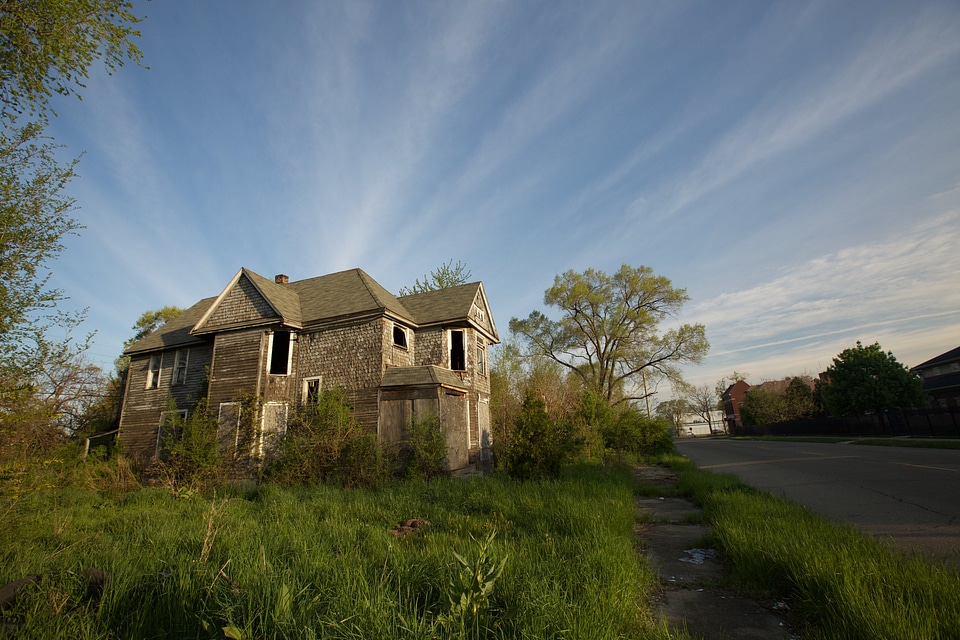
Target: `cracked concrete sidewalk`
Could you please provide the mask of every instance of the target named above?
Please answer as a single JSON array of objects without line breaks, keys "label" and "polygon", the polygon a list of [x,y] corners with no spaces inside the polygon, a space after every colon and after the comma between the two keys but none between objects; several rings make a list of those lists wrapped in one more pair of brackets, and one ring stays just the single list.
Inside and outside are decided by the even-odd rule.
[{"label": "cracked concrete sidewalk", "polygon": [[[686,631],[690,637],[706,640],[749,640],[794,639],[800,637],[790,630],[785,617],[789,607],[784,603],[762,603],[741,596],[724,586],[726,569],[718,552],[709,547],[710,527],[702,523],[702,515],[699,509],[687,500],[667,497],[637,498],[638,509],[644,517],[638,528],[644,551],[651,566],[659,572],[661,588],[651,605],[672,632]],[[675,484],[676,479],[671,470],[661,467],[643,467],[637,469],[637,476],[643,483],[664,486]]]}]

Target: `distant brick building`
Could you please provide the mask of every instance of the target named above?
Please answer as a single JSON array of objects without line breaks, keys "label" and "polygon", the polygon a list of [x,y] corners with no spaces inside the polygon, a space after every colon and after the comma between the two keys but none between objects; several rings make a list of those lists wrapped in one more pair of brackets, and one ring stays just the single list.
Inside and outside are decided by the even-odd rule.
[{"label": "distant brick building", "polygon": [[222,451],[236,453],[243,398],[256,397],[260,408],[252,454],[258,456],[285,434],[289,410],[315,400],[322,388],[343,387],[360,423],[386,442],[402,442],[412,421],[430,415],[438,417],[447,440],[447,457],[450,470],[463,469],[489,454],[490,434],[488,347],[500,341],[481,282],[396,298],[359,268],[295,282],[280,274],[273,281],[242,268],[217,296],[202,300],[125,351],[131,360],[120,417],[120,440],[127,454],[145,459],[159,455],[171,417],[185,418],[202,397],[219,418],[218,435]]},{"label": "distant brick building", "polygon": [[740,413],[740,407],[745,397],[746,392],[750,389],[750,385],[742,380],[740,380],[727,387],[722,396],[725,418],[727,426],[727,431],[732,435],[736,435],[738,427],[743,425]]}]

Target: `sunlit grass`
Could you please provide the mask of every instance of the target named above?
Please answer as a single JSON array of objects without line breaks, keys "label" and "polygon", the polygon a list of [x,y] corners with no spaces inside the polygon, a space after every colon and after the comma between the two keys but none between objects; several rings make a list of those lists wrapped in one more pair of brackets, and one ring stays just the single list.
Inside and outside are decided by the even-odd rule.
[{"label": "sunlit grass", "polygon": [[[2,611],[2,622],[17,627],[17,638],[196,638],[431,638],[464,637],[448,615],[461,595],[456,554],[471,563],[482,541],[494,534],[488,553],[494,561],[507,561],[492,590],[482,626],[473,627],[473,636],[489,638],[624,638],[665,637],[651,619],[645,602],[658,581],[636,551],[633,481],[628,471],[585,465],[554,482],[519,483],[500,477],[399,485],[372,491],[347,491],[326,487],[283,488],[270,485],[204,497],[193,493],[179,498],[161,489],[105,493],[76,488],[39,491],[10,504],[0,561],[0,585],[34,573],[45,576],[37,585],[23,589],[15,605]],[[105,569],[111,576],[99,600],[89,598],[83,568]],[[390,530],[409,517],[427,521],[416,534],[395,537]]]},{"label": "sunlit grass", "polygon": [[689,461],[676,456],[664,460],[680,473],[680,485],[704,510],[705,516],[712,526],[716,540],[731,567],[735,583],[754,593],[791,596],[797,618],[811,625],[803,637],[847,639],[920,638],[960,638],[960,575],[953,567],[930,564],[923,559],[902,554],[848,526],[835,524],[793,503],[744,486],[735,477],[698,470]]}]

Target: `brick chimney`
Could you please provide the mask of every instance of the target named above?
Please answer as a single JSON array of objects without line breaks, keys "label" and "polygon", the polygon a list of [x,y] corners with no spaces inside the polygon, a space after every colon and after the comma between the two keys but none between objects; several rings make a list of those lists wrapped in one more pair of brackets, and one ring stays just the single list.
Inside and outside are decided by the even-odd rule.
[{"label": "brick chimney", "polygon": [[288,276],[284,274],[279,274],[275,276],[275,283],[280,284],[286,284],[290,281],[289,280]]}]

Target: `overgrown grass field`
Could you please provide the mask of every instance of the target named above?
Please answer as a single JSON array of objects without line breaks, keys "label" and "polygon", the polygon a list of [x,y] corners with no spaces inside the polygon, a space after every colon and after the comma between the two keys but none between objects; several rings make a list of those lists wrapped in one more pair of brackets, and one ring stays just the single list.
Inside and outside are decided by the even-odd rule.
[{"label": "overgrown grass field", "polygon": [[[15,603],[2,611],[2,623],[20,638],[579,638],[587,639],[665,637],[647,612],[647,595],[658,586],[656,577],[636,551],[634,483],[628,470],[585,465],[570,468],[561,480],[522,483],[499,477],[398,484],[375,490],[344,490],[323,486],[292,488],[267,485],[210,496],[156,489],[104,492],[76,488],[48,488],[6,499],[0,563],[0,585],[37,573],[43,577],[20,591]],[[84,569],[98,568],[110,573],[100,596],[91,593]],[[411,533],[396,535],[391,530],[408,519],[420,519]]]}]

